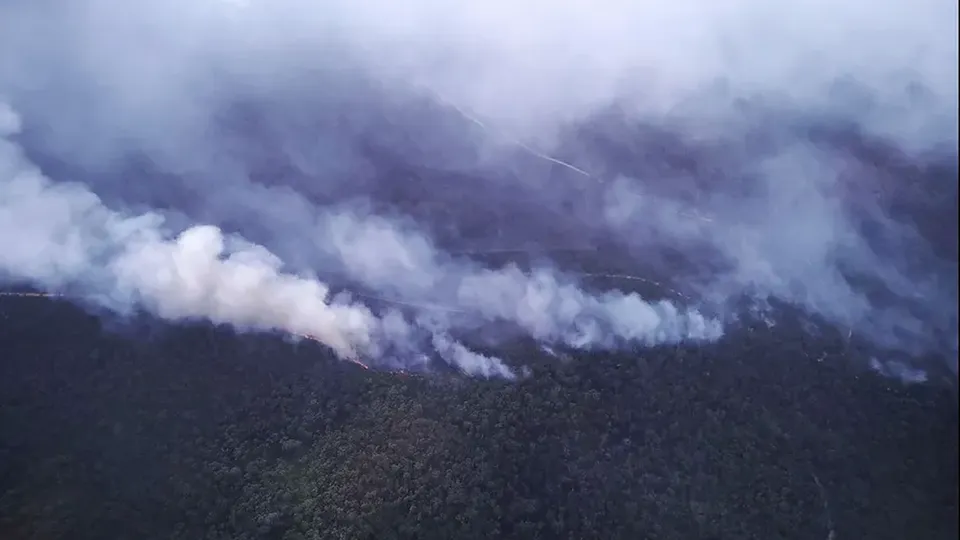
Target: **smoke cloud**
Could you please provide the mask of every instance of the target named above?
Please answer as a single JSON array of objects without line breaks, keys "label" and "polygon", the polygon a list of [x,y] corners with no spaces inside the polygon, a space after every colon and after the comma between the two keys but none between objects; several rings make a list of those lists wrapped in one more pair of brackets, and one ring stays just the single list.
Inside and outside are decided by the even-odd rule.
[{"label": "smoke cloud", "polygon": [[[316,280],[285,273],[280,259],[266,249],[237,238],[227,238],[215,225],[193,226],[172,237],[159,214],[128,215],[110,210],[82,184],[50,181],[25,158],[16,144],[4,139],[0,145],[3,168],[0,214],[3,252],[0,268],[9,278],[28,281],[45,288],[76,287],[96,302],[122,311],[136,305],[168,320],[203,319],[244,329],[279,330],[316,339],[345,359],[380,358],[396,346],[420,364],[423,355],[413,344],[417,335],[400,315],[392,312],[386,324],[364,306],[331,298],[330,287]],[[610,293],[596,298],[544,271],[528,277],[515,267],[494,271],[449,262],[441,268],[433,249],[423,237],[401,238],[386,222],[354,223],[347,214],[331,215],[322,224],[346,273],[371,288],[423,296],[452,276],[466,322],[480,320],[512,322],[538,340],[580,347],[602,345],[609,338],[656,343],[693,339],[711,339],[720,336],[720,326],[696,312],[681,312],[668,302],[649,304],[632,294]],[[463,327],[451,319],[431,323],[431,343],[440,357],[469,374],[514,377],[513,372],[499,359],[476,353],[445,335],[452,328]],[[15,136],[21,122],[10,107],[3,106],[4,137]],[[393,356],[392,363],[408,368],[411,361]]]},{"label": "smoke cloud", "polygon": [[24,120],[7,111],[0,118],[6,129],[0,214],[0,267],[11,277],[54,288],[71,285],[119,310],[136,305],[168,319],[201,318],[237,326],[309,334],[346,357],[378,358],[381,364],[411,368],[437,357],[472,375],[513,376],[502,360],[468,349],[468,340],[494,347],[523,336],[547,345],[583,349],[714,340],[758,311],[775,322],[778,306],[790,306],[898,357],[943,354],[956,372],[957,298],[957,5],[943,1],[793,1],[772,6],[758,0],[654,2],[429,2],[255,1],[43,1],[6,3],[0,9],[0,89]]}]

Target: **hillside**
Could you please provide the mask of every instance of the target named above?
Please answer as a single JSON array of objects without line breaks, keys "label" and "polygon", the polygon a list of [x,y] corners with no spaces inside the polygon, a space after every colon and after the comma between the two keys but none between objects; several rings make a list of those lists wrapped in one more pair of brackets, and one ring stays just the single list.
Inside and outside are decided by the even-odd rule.
[{"label": "hillside", "polygon": [[562,361],[519,346],[512,356],[535,368],[532,377],[517,383],[474,381],[452,376],[409,376],[369,371],[335,360],[312,342],[294,343],[277,336],[243,335],[205,326],[171,327],[147,320],[121,325],[93,317],[62,301],[5,297],[0,305],[0,539],[212,539],[643,538],[660,539],[957,538],[957,404],[953,392],[925,385],[906,386],[846,366],[854,352],[836,338],[809,339],[786,327],[733,335],[713,346],[578,356]]}]

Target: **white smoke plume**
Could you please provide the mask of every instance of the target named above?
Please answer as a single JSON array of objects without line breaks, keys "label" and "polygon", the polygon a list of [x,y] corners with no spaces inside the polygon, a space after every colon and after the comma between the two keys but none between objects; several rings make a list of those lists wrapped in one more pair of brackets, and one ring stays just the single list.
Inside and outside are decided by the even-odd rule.
[{"label": "white smoke plume", "polygon": [[[165,320],[201,319],[245,329],[282,331],[312,338],[330,347],[340,357],[352,360],[381,356],[387,346],[405,345],[413,339],[402,317],[393,312],[384,323],[363,305],[332,300],[329,288],[319,281],[284,273],[279,259],[264,248],[235,239],[228,239],[214,226],[194,226],[171,238],[160,215],[129,216],[110,210],[84,186],[73,183],[53,183],[24,158],[19,148],[7,138],[18,132],[20,120],[9,107],[0,102],[0,275],[48,289],[78,287],[91,299],[109,307],[143,306]],[[474,354],[460,344],[443,337],[448,361],[468,373],[512,378],[514,373],[498,359]]]},{"label": "white smoke plume", "polygon": [[[693,308],[705,308],[728,324],[737,320],[743,297],[761,307],[776,302],[790,304],[881,346],[915,355],[955,351],[956,319],[957,4],[945,0],[733,1],[473,2],[281,1],[9,1],[0,8],[0,87],[26,119],[22,145],[47,170],[72,174],[113,205],[171,210],[253,239],[299,271],[317,273],[341,286],[388,299],[435,337],[471,331],[499,321],[545,342],[580,347],[715,339],[721,326]],[[642,275],[687,296],[646,302],[637,293],[608,291],[623,284],[588,285],[577,277],[581,273]],[[534,246],[534,260],[498,261],[453,251]],[[577,257],[548,257],[542,247],[592,246],[597,252]]]},{"label": "white smoke plume", "polygon": [[373,215],[361,220],[353,213],[325,214],[316,230],[319,245],[327,252],[329,260],[338,262],[343,273],[353,281],[394,298],[414,299],[418,302],[442,306],[456,306],[459,316],[447,318],[448,324],[473,326],[489,321],[504,321],[517,326],[536,340],[579,348],[615,346],[616,341],[655,344],[714,340],[723,333],[720,324],[695,310],[680,309],[670,301],[647,302],[638,295],[612,291],[596,295],[588,294],[569,277],[545,268],[526,273],[514,265],[489,270],[467,260],[458,260],[440,251],[425,237],[413,231],[406,231],[395,222]]},{"label": "white smoke plume", "polygon": [[[47,288],[60,288],[79,283],[91,286],[87,292],[104,296],[104,301],[114,302],[123,297],[148,305],[158,316],[172,320],[198,318],[245,327],[287,331],[310,335],[334,349],[340,356],[353,358],[370,350],[376,321],[370,311],[358,305],[337,305],[330,302],[328,289],[322,283],[281,273],[278,259],[258,246],[244,246],[226,253],[225,240],[218,228],[203,225],[183,231],[177,238],[169,238],[158,215],[127,216],[107,209],[95,195],[79,184],[52,183],[25,160],[14,143],[0,138],[0,163],[3,173],[0,179],[0,245],[3,251],[0,268],[10,277],[28,280]],[[18,120],[9,107],[0,105],[5,120],[5,136],[14,135]]]},{"label": "white smoke plume", "polygon": [[[403,319],[394,312],[385,324],[364,306],[333,301],[329,287],[319,281],[284,273],[281,260],[265,249],[237,238],[227,239],[216,226],[194,226],[171,238],[159,214],[129,216],[109,210],[89,189],[77,183],[53,183],[27,161],[15,143],[0,138],[0,156],[4,174],[0,184],[0,245],[3,249],[0,268],[7,276],[51,289],[74,285],[107,306],[140,306],[167,320],[202,319],[243,329],[279,330],[316,339],[346,359],[377,357],[398,346],[417,363],[422,354],[409,344],[415,337]],[[563,343],[573,346],[602,345],[605,339],[617,338],[652,343],[720,337],[720,326],[695,312],[681,313],[668,301],[650,305],[635,295],[611,293],[597,299],[547,273],[528,277],[515,268],[497,272],[477,268],[471,273],[460,270],[458,289],[464,316],[476,313],[485,320],[501,320],[517,324],[538,340]],[[347,273],[361,283],[382,292],[394,285],[409,291],[419,279],[422,296],[445,276],[444,268],[428,266],[436,256],[425,239],[417,238],[425,260],[415,261],[399,241],[390,242],[391,228],[380,230],[363,223],[347,223],[343,229],[328,221],[323,228],[334,237]],[[434,332],[431,343],[441,357],[468,374],[513,378],[513,372],[498,359],[475,353],[443,334]],[[11,108],[1,107],[6,136],[16,135],[20,121]],[[432,325],[442,333],[453,326],[448,322]],[[400,367],[407,367],[409,362],[401,358]]]}]

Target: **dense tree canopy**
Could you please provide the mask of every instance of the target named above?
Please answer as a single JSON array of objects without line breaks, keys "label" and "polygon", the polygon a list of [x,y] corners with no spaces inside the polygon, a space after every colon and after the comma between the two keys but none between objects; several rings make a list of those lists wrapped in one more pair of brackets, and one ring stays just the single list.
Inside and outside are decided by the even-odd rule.
[{"label": "dense tree canopy", "polygon": [[561,360],[518,346],[511,356],[534,369],[530,377],[519,382],[467,380],[450,374],[408,375],[369,371],[331,359],[320,347],[275,336],[243,335],[205,326],[170,328],[150,322],[115,324],[99,320],[63,303],[32,299],[4,299],[0,310],[0,538],[21,539],[411,539],[822,539],[833,529],[837,539],[957,539],[957,401],[952,389],[926,385],[904,386],[855,367],[856,350],[839,337],[811,337],[780,327],[733,335],[717,345],[581,355]]}]

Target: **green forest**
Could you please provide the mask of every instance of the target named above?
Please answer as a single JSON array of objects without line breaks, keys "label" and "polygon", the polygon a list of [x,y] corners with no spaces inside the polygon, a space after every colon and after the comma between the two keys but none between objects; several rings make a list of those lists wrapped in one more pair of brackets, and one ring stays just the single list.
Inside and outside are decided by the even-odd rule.
[{"label": "green forest", "polygon": [[0,540],[172,539],[183,540],[672,539],[683,540],[778,539],[957,539],[957,397],[950,385],[905,385],[862,368],[863,352],[836,334],[813,335],[787,326],[746,329],[715,344],[553,357],[519,342],[505,357],[531,368],[531,376],[516,382],[470,379],[450,373],[404,374],[365,369],[335,359],[318,345],[270,335],[244,334],[209,326],[170,327],[148,320],[132,323],[98,318],[66,303],[45,299],[5,298],[0,309]]}]

